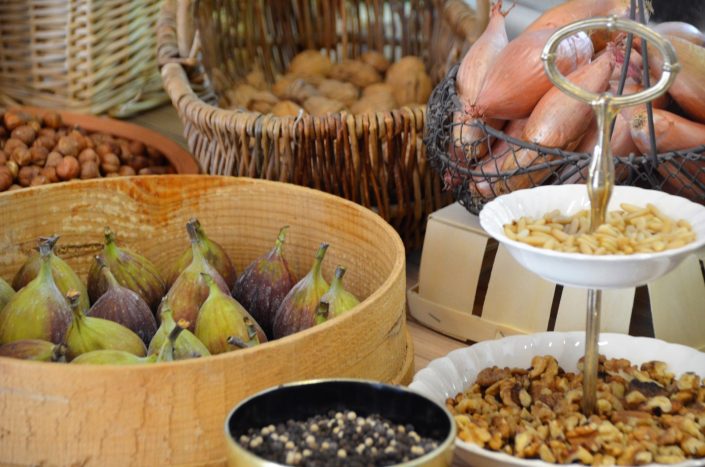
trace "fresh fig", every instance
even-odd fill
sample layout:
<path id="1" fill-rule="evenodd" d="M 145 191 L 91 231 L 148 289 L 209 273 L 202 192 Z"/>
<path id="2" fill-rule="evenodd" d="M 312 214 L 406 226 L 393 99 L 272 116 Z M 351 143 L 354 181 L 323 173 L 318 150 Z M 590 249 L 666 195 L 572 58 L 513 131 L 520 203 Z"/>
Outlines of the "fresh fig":
<path id="1" fill-rule="evenodd" d="M 51 263 L 51 245 L 47 242 L 42 242 L 39 247 L 42 262 L 38 275 L 14 295 L 0 312 L 0 344 L 25 339 L 41 339 L 57 344 L 62 343 L 72 320 L 72 312 L 65 298 L 57 287 L 52 274 Z"/>
<path id="2" fill-rule="evenodd" d="M 0 346 L 0 357 L 8 357 L 36 361 L 54 362 L 61 361 L 65 361 L 66 346 L 62 344 L 55 344 L 48 341 L 37 339 L 24 339 L 8 343 Z"/>
<path id="3" fill-rule="evenodd" d="M 65 343 L 67 347 L 67 359 L 71 360 L 84 353 L 96 350 L 122 350 L 140 356 L 146 356 L 146 348 L 140 337 L 128 328 L 110 320 L 87 316 L 78 308 L 79 292 L 70 290 L 67 296 L 73 315 L 73 320 L 66 335 Z"/>
<path id="4" fill-rule="evenodd" d="M 114 234 L 109 227 L 105 227 L 105 245 L 101 254 L 118 283 L 138 294 L 152 310 L 156 310 L 165 291 L 164 283 L 153 263 L 143 256 L 124 248 L 117 247 Z M 108 284 L 97 263 L 93 263 L 89 271 L 88 278 L 88 292 L 91 302 L 95 303 L 107 290 Z"/>
<path id="5" fill-rule="evenodd" d="M 103 365 L 108 364 L 117 365 L 146 364 L 170 361 L 174 361 L 174 343 L 182 332 L 188 327 L 188 322 L 180 322 L 179 325 L 175 325 L 174 329 L 169 333 L 168 338 L 163 344 L 159 353 L 155 353 L 144 357 L 140 357 L 128 352 L 120 350 L 97 350 L 84 353 L 80 355 L 71 361 L 72 364 L 92 364 Z"/>
<path id="6" fill-rule="evenodd" d="M 185 329 L 179 336 L 175 343 L 174 353 L 177 360 L 192 358 L 196 358 L 210 355 L 210 353 L 204 344 L 189 330 Z M 157 354 L 160 350 L 169 335 L 177 325 L 173 318 L 173 313 L 167 302 L 162 305 L 161 318 L 161 324 L 151 341 L 148 350 L 148 355 Z"/>
<path id="7" fill-rule="evenodd" d="M 321 297 L 330 287 L 323 277 L 321 269 L 321 265 L 329 244 L 322 243 L 317 252 L 314 263 L 308 274 L 292 287 L 281 303 L 276 313 L 273 325 L 273 336 L 277 338 L 284 337 L 315 325 L 315 316 Z"/>
<path id="8" fill-rule="evenodd" d="M 323 295 L 322 300 L 329 304 L 328 319 L 338 316 L 351 309 L 360 303 L 358 299 L 351 293 L 346 290 L 343 285 L 342 280 L 346 270 L 343 266 L 337 266 L 334 277 L 331 283 L 329 290 Z"/>
<path id="9" fill-rule="evenodd" d="M 166 302 L 173 311 L 173 320 L 185 319 L 191 323 L 190 331 L 194 331 L 199 309 L 209 295 L 209 287 L 201 273 L 210 275 L 222 291 L 229 294 L 229 289 L 220 275 L 204 256 L 198 244 L 199 239 L 195 224 L 189 223 L 187 229 L 191 240 L 192 252 L 192 260 L 188 267 L 182 271 L 166 295 L 166 301 L 161 302 L 159 313 Z"/>
<path id="10" fill-rule="evenodd" d="M 258 337 L 258 326 L 251 318 L 245 317 L 244 321 L 247 331 L 246 336 L 246 340 L 244 340 L 240 337 L 234 336 L 228 336 L 226 340 L 227 344 L 233 349 L 237 348 L 242 349 L 252 347 L 261 343 Z"/>
<path id="11" fill-rule="evenodd" d="M 202 275 L 209 287 L 209 295 L 199 310 L 195 331 L 196 337 L 207 347 L 211 354 L 217 354 L 232 350 L 228 345 L 227 338 L 230 336 L 241 339 L 244 343 L 250 341 L 246 319 L 252 319 L 248 312 L 234 299 L 220 290 L 210 275 L 204 273 Z M 266 341 L 266 335 L 257 325 L 254 339 L 258 343 Z"/>
<path id="12" fill-rule="evenodd" d="M 3 307 L 7 304 L 14 295 L 15 291 L 7 282 L 0 278 L 0 312 Z"/>
<path id="13" fill-rule="evenodd" d="M 280 231 L 274 247 L 271 251 L 252 262 L 239 277 L 232 291 L 233 297 L 252 315 L 254 319 L 264 330 L 268 336 L 272 336 L 272 328 L 275 314 L 284 298 L 294 285 L 296 281 L 288 266 L 287 262 L 282 253 L 282 249 L 288 226 L 284 226 Z"/>
<path id="14" fill-rule="evenodd" d="M 81 280 L 78 276 L 68 264 L 54 253 L 54 248 L 60 236 L 53 236 L 51 237 L 40 237 L 39 243 L 47 243 L 50 247 L 50 264 L 53 277 L 58 288 L 64 297 L 69 290 L 78 290 L 81 294 L 80 306 L 82 311 L 87 311 L 89 307 L 89 302 L 86 288 Z M 12 287 L 18 291 L 36 277 L 41 266 L 42 261 L 37 248 L 37 251 L 32 252 L 23 265 L 14 277 Z"/>
<path id="15" fill-rule="evenodd" d="M 187 230 L 190 224 L 195 231 L 197 239 L 196 242 L 200 251 L 206 259 L 218 272 L 225 282 L 229 290 L 233 287 L 237 279 L 236 270 L 232 263 L 230 258 L 222 246 L 208 237 L 205 233 L 200 223 L 197 219 L 193 218 L 188 221 Z M 166 281 L 167 287 L 170 287 L 175 281 L 181 272 L 188 267 L 191 262 L 193 257 L 192 248 L 188 247 L 182 254 L 171 268 L 166 276 Z"/>
<path id="16" fill-rule="evenodd" d="M 100 255 L 95 257 L 107 286 L 107 290 L 91 307 L 87 315 L 93 317 L 107 319 L 122 325 L 135 332 L 147 346 L 157 330 L 156 320 L 150 308 L 138 294 L 127 288 L 120 285 L 103 259 Z"/>

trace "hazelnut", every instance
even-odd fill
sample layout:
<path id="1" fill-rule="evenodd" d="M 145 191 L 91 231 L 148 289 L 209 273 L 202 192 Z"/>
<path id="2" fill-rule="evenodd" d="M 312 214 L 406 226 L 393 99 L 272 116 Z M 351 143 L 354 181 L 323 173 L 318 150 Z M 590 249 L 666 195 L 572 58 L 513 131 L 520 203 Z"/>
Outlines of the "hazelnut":
<path id="1" fill-rule="evenodd" d="M 56 173 L 56 168 L 54 167 L 45 167 L 41 170 L 40 174 L 44 176 L 50 183 L 54 183 L 59 181 L 59 179 Z"/>
<path id="2" fill-rule="evenodd" d="M 77 156 L 79 153 L 79 144 L 74 138 L 67 136 L 61 136 L 56 146 L 56 150 L 61 153 L 65 156 Z"/>
<path id="3" fill-rule="evenodd" d="M 10 188 L 13 183 L 14 178 L 9 168 L 4 166 L 0 166 L 0 192 L 5 191 Z"/>
<path id="4" fill-rule="evenodd" d="M 80 173 L 81 169 L 80 165 L 78 161 L 75 157 L 71 156 L 65 156 L 62 160 L 56 167 L 56 173 L 59 179 L 64 181 L 73 179 L 78 177 Z"/>
<path id="5" fill-rule="evenodd" d="M 53 151 L 48 154 L 47 159 L 45 165 L 45 167 L 56 167 L 63 159 L 63 155 L 58 152 L 54 151 Z"/>
<path id="6" fill-rule="evenodd" d="M 16 162 L 19 166 L 23 167 L 32 164 L 32 155 L 29 149 L 20 147 L 17 147 L 11 155 L 11 159 Z"/>
<path id="7" fill-rule="evenodd" d="M 83 134 L 79 129 L 75 128 L 69 132 L 68 137 L 73 138 L 76 142 L 78 146 L 78 151 L 79 153 L 87 147 L 86 142 L 86 138 Z"/>
<path id="8" fill-rule="evenodd" d="M 120 168 L 120 160 L 116 154 L 108 153 L 101 157 L 101 169 L 104 174 L 117 172 Z"/>
<path id="9" fill-rule="evenodd" d="M 56 137 L 56 132 L 53 128 L 49 128 L 45 127 L 43 128 L 42 128 L 37 132 L 37 136 L 40 137 L 44 136 L 49 137 L 50 137 L 54 140 Z"/>
<path id="10" fill-rule="evenodd" d="M 100 177 L 100 173 L 97 162 L 89 161 L 81 165 L 80 170 L 80 179 L 89 179 L 96 178 Z"/>
<path id="11" fill-rule="evenodd" d="M 19 184 L 23 187 L 28 187 L 31 183 L 35 176 L 39 174 L 40 169 L 35 166 L 26 166 L 20 168 L 17 178 Z"/>
<path id="12" fill-rule="evenodd" d="M 143 142 L 133 140 L 128 143 L 128 146 L 131 154 L 140 156 L 145 154 L 146 147 L 145 146 Z"/>
<path id="13" fill-rule="evenodd" d="M 151 146 L 147 146 L 147 149 L 146 147 L 148 157 L 149 157 L 153 159 L 157 159 L 161 157 L 162 153 L 157 149 Z"/>
<path id="14" fill-rule="evenodd" d="M 4 114 L 3 118 L 4 124 L 7 129 L 11 131 L 20 126 L 27 124 L 31 117 L 26 113 L 15 110 L 9 110 Z"/>
<path id="15" fill-rule="evenodd" d="M 17 148 L 22 148 L 27 149 L 27 145 L 22 141 L 14 138 L 9 138 L 5 143 L 3 149 L 5 153 L 11 156 Z"/>
<path id="16" fill-rule="evenodd" d="M 115 144 L 107 142 L 100 142 L 102 143 L 98 143 L 95 147 L 95 152 L 99 155 L 101 156 L 105 154 L 118 152 L 117 151 L 118 146 Z"/>
<path id="17" fill-rule="evenodd" d="M 136 175 L 136 173 L 134 169 L 128 165 L 122 165 L 117 173 L 121 176 L 131 176 Z"/>
<path id="18" fill-rule="evenodd" d="M 5 165 L 10 171 L 13 176 L 13 177 L 17 177 L 19 170 L 19 166 L 16 162 L 12 160 L 8 160 Z"/>
<path id="19" fill-rule="evenodd" d="M 92 149 L 83 149 L 85 150 L 81 151 L 78 157 L 78 161 L 82 164 L 83 164 L 90 161 L 91 162 L 96 162 L 96 164 L 99 160 L 99 157 L 97 153 Z"/>
<path id="20" fill-rule="evenodd" d="M 27 145 L 31 145 L 34 141 L 36 137 L 36 132 L 31 126 L 27 125 L 22 125 L 12 130 L 11 137 L 17 139 L 21 141 Z"/>
<path id="21" fill-rule="evenodd" d="M 117 177 L 120 175 L 116 172 L 110 172 L 112 173 L 108 173 L 104 176 L 107 178 Z"/>
<path id="22" fill-rule="evenodd" d="M 37 133 L 41 128 L 41 123 L 38 121 L 34 119 L 33 119 L 29 121 L 27 125 L 32 128 L 35 133 Z"/>
<path id="23" fill-rule="evenodd" d="M 52 151 L 56 145 L 56 140 L 54 136 L 45 135 L 41 135 L 33 142 L 33 147 L 43 147 L 50 151 Z"/>
<path id="24" fill-rule="evenodd" d="M 37 147 L 33 146 L 33 147 L 29 149 L 30 154 L 32 163 L 43 167 L 46 163 L 49 152 L 49 150 L 42 146 Z"/>
<path id="25" fill-rule="evenodd" d="M 51 129 L 57 129 L 61 127 L 63 123 L 62 118 L 57 112 L 48 112 L 44 114 L 42 119 L 45 126 Z"/>
<path id="26" fill-rule="evenodd" d="M 8 159 L 7 155 L 4 151 L 0 150 L 0 165 L 4 165 L 7 161 Z"/>
<path id="27" fill-rule="evenodd" d="M 130 162 L 129 164 L 134 170 L 138 172 L 138 171 L 151 165 L 149 159 L 143 156 L 135 156 Z"/>
<path id="28" fill-rule="evenodd" d="M 44 185 L 49 183 L 49 181 L 45 176 L 40 173 L 35 176 L 31 179 L 30 186 L 35 186 Z"/>

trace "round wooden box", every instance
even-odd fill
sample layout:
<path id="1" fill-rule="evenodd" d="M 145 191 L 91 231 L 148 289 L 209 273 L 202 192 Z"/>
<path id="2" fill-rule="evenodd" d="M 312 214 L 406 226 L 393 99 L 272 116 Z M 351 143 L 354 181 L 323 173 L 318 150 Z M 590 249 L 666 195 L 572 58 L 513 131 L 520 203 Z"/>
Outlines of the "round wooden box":
<path id="1" fill-rule="evenodd" d="M 297 278 L 309 270 L 317 247 L 323 240 L 331 244 L 324 263 L 324 275 L 329 281 L 337 264 L 347 266 L 346 286 L 364 301 L 351 312 L 320 326 L 254 348 L 199 359 L 135 367 L 105 366 L 77 366 L 0 358 L 0 461 L 13 465 L 223 465 L 226 456 L 223 426 L 227 414 L 238 401 L 267 387 L 297 380 L 331 377 L 354 377 L 398 383 L 408 381 L 413 367 L 413 353 L 404 318 L 405 258 L 402 242 L 393 229 L 378 216 L 357 204 L 314 190 L 281 183 L 230 177 L 175 175 L 88 180 L 32 188 L 0 194 L 3 222 L 0 228 L 0 277 L 11 279 L 40 235 L 60 234 L 58 251 L 84 279 L 94 254 L 101 249 L 103 227 L 110 224 L 120 243 L 145 255 L 163 269 L 187 246 L 185 223 L 190 216 L 197 216 L 209 235 L 224 246 L 240 271 L 256 257 L 270 249 L 281 225 L 290 225 L 285 254 Z"/>

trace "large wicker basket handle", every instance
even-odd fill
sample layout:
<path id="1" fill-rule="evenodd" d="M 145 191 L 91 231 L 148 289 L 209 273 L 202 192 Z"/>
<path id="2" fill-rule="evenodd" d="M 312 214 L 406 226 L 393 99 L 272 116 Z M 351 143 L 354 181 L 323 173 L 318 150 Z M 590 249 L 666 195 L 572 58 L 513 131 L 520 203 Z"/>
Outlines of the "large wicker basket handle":
<path id="1" fill-rule="evenodd" d="M 475 42 L 485 29 L 489 21 L 490 0 L 477 0 L 477 8 L 474 12 L 464 0 L 447 0 L 442 10 L 445 18 L 448 23 L 453 29 L 455 33 L 471 42 Z"/>

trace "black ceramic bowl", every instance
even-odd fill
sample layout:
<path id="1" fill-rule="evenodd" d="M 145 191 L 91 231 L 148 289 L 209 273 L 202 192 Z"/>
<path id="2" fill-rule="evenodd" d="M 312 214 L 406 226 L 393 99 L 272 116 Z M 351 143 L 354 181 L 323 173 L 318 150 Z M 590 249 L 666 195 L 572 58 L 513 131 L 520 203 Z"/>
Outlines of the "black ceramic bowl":
<path id="1" fill-rule="evenodd" d="M 305 420 L 316 415 L 324 415 L 331 410 L 339 411 L 351 410 L 362 416 L 377 414 L 397 424 L 411 424 L 421 437 L 428 437 L 438 442 L 438 448 L 418 458 L 398 465 L 408 467 L 415 466 L 446 467 L 451 465 L 456 431 L 454 420 L 449 412 L 442 406 L 419 394 L 405 388 L 371 381 L 347 379 L 329 379 L 287 384 L 268 389 L 241 402 L 229 415 L 225 424 L 229 467 L 269 466 L 273 467 L 281 464 L 263 459 L 247 450 L 236 441 L 251 428 L 259 428 L 284 422 L 288 420 Z"/>

